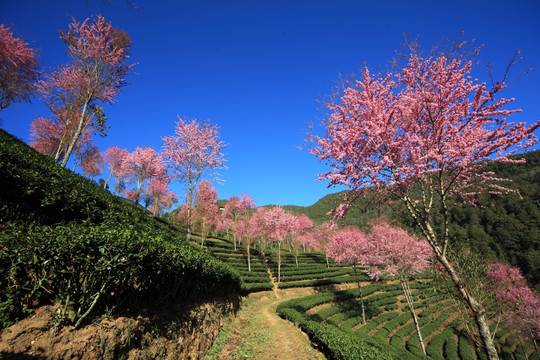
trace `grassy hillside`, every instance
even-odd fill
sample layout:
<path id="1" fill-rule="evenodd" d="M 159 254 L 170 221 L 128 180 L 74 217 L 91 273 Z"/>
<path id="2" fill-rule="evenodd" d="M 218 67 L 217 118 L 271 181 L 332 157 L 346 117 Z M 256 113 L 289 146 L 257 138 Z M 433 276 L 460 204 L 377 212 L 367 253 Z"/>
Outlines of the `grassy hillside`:
<path id="1" fill-rule="evenodd" d="M 512 179 L 510 187 L 519 190 L 519 194 L 499 195 L 483 194 L 479 196 L 480 207 L 462 206 L 452 213 L 450 236 L 454 242 L 488 258 L 497 258 L 506 260 L 514 265 L 519 266 L 531 282 L 537 286 L 540 282 L 540 150 L 528 153 L 514 156 L 518 158 L 526 158 L 526 164 L 491 163 L 488 168 L 496 173 L 498 177 Z M 371 220 L 382 213 L 414 230 L 414 225 L 403 206 L 398 201 L 377 209 L 374 205 L 360 199 L 349 211 L 345 224 L 363 227 Z M 309 207 L 291 206 L 284 206 L 284 208 L 296 214 L 306 213 L 316 224 L 332 218 L 328 214 L 342 199 L 341 192 L 325 196 Z"/>
<path id="2" fill-rule="evenodd" d="M 240 277 L 231 268 L 190 243 L 174 228 L 127 200 L 116 197 L 94 183 L 61 167 L 49 158 L 35 151 L 20 140 L 0 129 L 0 328 L 27 316 L 40 306 L 55 303 L 60 304 L 62 309 L 57 320 L 59 325 L 67 324 L 76 325 L 107 310 L 146 307 L 165 307 L 169 304 L 197 302 L 238 294 L 240 290 Z"/>

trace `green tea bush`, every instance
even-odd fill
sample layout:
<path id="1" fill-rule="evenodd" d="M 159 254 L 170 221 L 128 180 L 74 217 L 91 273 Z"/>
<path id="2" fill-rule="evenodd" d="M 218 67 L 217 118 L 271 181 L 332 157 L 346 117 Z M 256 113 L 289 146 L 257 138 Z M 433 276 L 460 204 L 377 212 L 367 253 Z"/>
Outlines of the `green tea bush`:
<path id="1" fill-rule="evenodd" d="M 142 229 L 124 228 L 109 224 L 72 224 L 51 226 L 15 224 L 3 229 L 0 253 L 0 303 L 4 308 L 9 306 L 2 319 L 4 326 L 39 305 L 55 301 L 63 304 L 65 317 L 74 323 L 86 317 L 92 310 L 126 304 L 141 306 L 160 305 L 215 296 L 224 296 L 230 292 L 240 292 L 240 278 L 231 269 L 201 250 L 179 239 L 173 232 L 156 233 L 156 228 Z M 209 286 L 219 283 L 219 287 Z"/>
<path id="2" fill-rule="evenodd" d="M 328 359 L 339 360 L 355 360 L 396 359 L 405 360 L 418 358 L 407 352 L 377 341 L 368 337 L 359 337 L 349 331 L 345 331 L 335 326 L 311 320 L 304 314 L 295 309 L 295 300 L 284 302 L 278 305 L 277 311 L 280 316 L 292 322 L 306 332 L 312 341 L 317 344 L 321 351 L 325 354 Z"/>
<path id="3" fill-rule="evenodd" d="M 108 191 L 60 166 L 50 157 L 40 154 L 17 138 L 0 129 L 0 188 L 2 193 L 0 197 L 0 219 L 7 222 L 16 220 L 33 221 L 45 224 L 52 224 L 60 222 L 90 220 L 98 222 L 102 220 L 103 212 L 109 205 L 106 199 L 110 196 Z"/>
<path id="4" fill-rule="evenodd" d="M 444 350 L 445 359 L 452 360 L 458 360 L 459 358 L 456 341 L 451 337 L 449 337 L 446 341 L 445 343 Z"/>
<path id="5" fill-rule="evenodd" d="M 241 280 L 235 271 L 203 250 L 188 243 L 177 229 L 128 200 L 114 196 L 100 186 L 56 164 L 52 159 L 37 152 L 20 140 L 0 129 L 0 326 L 4 327 L 26 315 L 42 304 L 57 302 L 62 305 L 61 319 L 77 325 L 86 317 L 95 315 L 96 311 L 121 305 L 147 306 L 236 294 L 240 292 Z"/>
<path id="6" fill-rule="evenodd" d="M 471 348 L 468 337 L 465 333 L 463 333 L 459 336 L 458 345 L 458 349 L 459 355 L 462 360 L 471 360 L 475 359 L 475 357 Z"/>

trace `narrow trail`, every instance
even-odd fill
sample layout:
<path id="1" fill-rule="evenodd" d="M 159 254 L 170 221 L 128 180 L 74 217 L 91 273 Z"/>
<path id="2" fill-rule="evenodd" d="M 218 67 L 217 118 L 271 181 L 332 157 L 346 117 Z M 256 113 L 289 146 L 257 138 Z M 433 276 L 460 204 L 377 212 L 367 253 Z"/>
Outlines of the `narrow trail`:
<path id="1" fill-rule="evenodd" d="M 242 307 L 235 318 L 222 329 L 225 337 L 222 341 L 225 343 L 217 355 L 206 357 L 210 359 L 239 359 L 272 360 L 276 359 L 285 360 L 291 359 L 320 360 L 326 359 L 324 355 L 312 347 L 309 337 L 290 322 L 279 317 L 276 312 L 276 308 L 280 302 L 295 298 L 310 295 L 316 292 L 311 288 L 279 290 L 269 269 L 270 276 L 275 288 L 271 291 L 260 292 L 250 294 L 243 302 Z"/>

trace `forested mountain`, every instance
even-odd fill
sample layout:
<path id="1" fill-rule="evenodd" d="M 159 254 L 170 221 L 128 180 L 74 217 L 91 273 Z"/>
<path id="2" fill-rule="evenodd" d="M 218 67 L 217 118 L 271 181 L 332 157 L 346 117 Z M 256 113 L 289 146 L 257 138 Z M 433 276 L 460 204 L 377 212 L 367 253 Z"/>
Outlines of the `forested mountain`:
<path id="1" fill-rule="evenodd" d="M 489 259 L 497 257 L 520 267 L 534 285 L 538 286 L 540 279 L 540 150 L 514 156 L 513 158 L 526 158 L 526 164 L 490 163 L 487 169 L 495 172 L 498 177 L 512 179 L 510 187 L 518 191 L 514 194 L 502 195 L 480 194 L 479 205 L 475 207 L 464 205 L 453 210 L 450 229 L 452 241 L 463 244 L 464 247 Z M 414 225 L 401 203 L 395 201 L 379 208 L 365 200 L 359 199 L 349 211 L 344 223 L 348 225 L 364 226 L 371 219 L 383 214 L 413 229 Z M 294 213 L 306 213 L 316 224 L 332 218 L 326 214 L 342 201 L 342 193 L 335 193 L 322 198 L 314 204 L 308 207 L 292 206 L 283 207 Z"/>

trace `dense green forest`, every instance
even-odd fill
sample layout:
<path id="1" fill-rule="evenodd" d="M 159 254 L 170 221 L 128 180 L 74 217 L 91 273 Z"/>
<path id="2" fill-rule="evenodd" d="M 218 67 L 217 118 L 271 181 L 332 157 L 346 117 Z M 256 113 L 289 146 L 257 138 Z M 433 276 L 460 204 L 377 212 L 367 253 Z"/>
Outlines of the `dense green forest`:
<path id="1" fill-rule="evenodd" d="M 518 191 L 507 195 L 480 194 L 478 206 L 463 205 L 455 209 L 452 214 L 451 237 L 453 242 L 476 253 L 481 254 L 488 259 L 497 258 L 509 261 L 513 265 L 519 266 L 532 284 L 538 287 L 540 280 L 540 150 L 518 155 L 512 158 L 526 158 L 526 164 L 498 163 L 489 163 L 486 169 L 495 172 L 498 177 L 511 179 L 510 187 Z M 344 224 L 363 227 L 372 219 L 382 214 L 414 230 L 414 226 L 402 204 L 397 201 L 378 207 L 360 198 L 350 209 Z M 317 224 L 332 218 L 328 213 L 342 201 L 342 193 L 335 193 L 322 198 L 314 204 L 308 207 L 292 206 L 283 207 L 296 214 L 305 213 Z"/>

